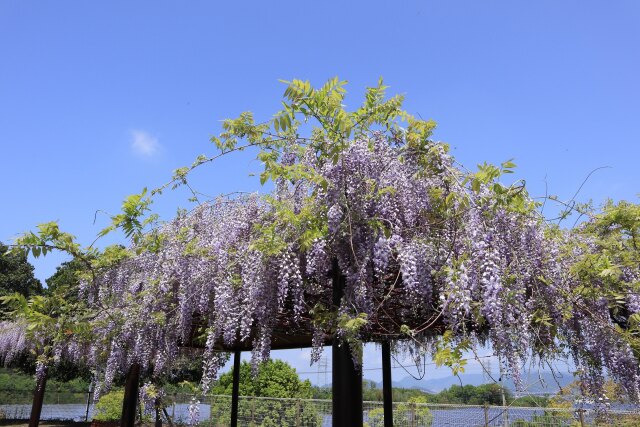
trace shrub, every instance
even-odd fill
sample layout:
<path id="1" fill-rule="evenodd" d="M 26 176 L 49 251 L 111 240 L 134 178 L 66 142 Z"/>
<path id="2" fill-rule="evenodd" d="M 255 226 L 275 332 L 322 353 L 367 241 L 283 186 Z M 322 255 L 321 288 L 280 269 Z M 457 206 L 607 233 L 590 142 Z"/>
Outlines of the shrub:
<path id="1" fill-rule="evenodd" d="M 101 396 L 96 405 L 95 409 L 96 411 L 93 420 L 100 421 L 117 421 L 121 419 L 122 413 L 122 407 L 124 395 L 124 390 L 114 390 L 102 396 Z"/>

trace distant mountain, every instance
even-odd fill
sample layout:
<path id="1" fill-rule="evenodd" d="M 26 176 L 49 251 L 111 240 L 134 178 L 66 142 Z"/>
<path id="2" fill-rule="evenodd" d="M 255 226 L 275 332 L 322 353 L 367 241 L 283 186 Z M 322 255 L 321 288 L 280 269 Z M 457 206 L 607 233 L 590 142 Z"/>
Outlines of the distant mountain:
<path id="1" fill-rule="evenodd" d="M 567 372 L 554 374 L 548 371 L 542 371 L 538 373 L 533 373 L 533 372 L 523 376 L 523 384 L 524 390 L 519 391 L 515 394 L 523 395 L 528 394 L 541 394 L 545 393 L 554 394 L 558 392 L 561 386 L 563 388 L 577 379 L 572 374 Z M 511 390 L 515 390 L 515 386 L 511 378 L 505 378 L 505 386 Z"/>
<path id="2" fill-rule="evenodd" d="M 419 389 L 429 393 L 436 393 L 455 385 L 473 385 L 475 386 L 492 382 L 482 374 L 462 374 L 460 378 L 453 376 L 437 378 L 425 378 L 420 380 L 409 376 L 393 382 L 393 387 Z M 523 383 L 525 390 L 517 394 L 541 394 L 546 393 L 553 394 L 557 393 L 560 387 L 564 387 L 576 379 L 569 373 L 557 374 L 555 380 L 553 373 L 544 371 L 539 373 L 531 373 L 523 377 Z M 505 378 L 504 386 L 515 393 L 515 386 L 512 378 Z M 377 381 L 376 385 L 381 389 L 382 383 Z M 494 379 L 499 380 L 498 375 Z"/>
<path id="3" fill-rule="evenodd" d="M 431 389 L 425 386 L 423 382 L 415 379 L 411 377 L 406 377 L 399 381 L 391 381 L 394 388 L 418 389 L 427 393 L 434 394 L 435 392 Z M 382 388 L 382 382 L 376 382 L 377 388 Z"/>

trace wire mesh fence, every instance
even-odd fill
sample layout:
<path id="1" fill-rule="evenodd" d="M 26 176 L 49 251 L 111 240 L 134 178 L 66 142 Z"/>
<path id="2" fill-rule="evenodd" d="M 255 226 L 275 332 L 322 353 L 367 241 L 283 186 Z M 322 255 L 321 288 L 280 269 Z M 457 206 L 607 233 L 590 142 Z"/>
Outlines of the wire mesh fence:
<path id="1" fill-rule="evenodd" d="M 513 427 L 640 426 L 640 410 L 628 411 L 611 410 L 603 414 L 590 409 L 563 409 L 532 407 L 514 407 L 396 402 L 393 406 L 394 427 Z M 254 397 L 240 397 L 238 426 L 251 427 L 332 427 L 332 404 L 331 400 Z M 176 394 L 167 396 L 163 413 L 165 425 L 167 416 L 173 425 L 189 425 L 196 413 L 199 425 L 205 427 L 226 427 L 230 425 L 231 396 L 201 396 L 197 403 L 190 394 Z M 40 420 L 73 421 L 91 421 L 95 409 L 90 395 L 86 392 L 47 392 Z M 0 419 L 11 420 L 26 420 L 30 417 L 32 392 L 16 392 L 4 393 L 0 389 Z M 383 402 L 368 402 L 363 402 L 363 419 L 366 427 L 384 427 Z"/>
<path id="2" fill-rule="evenodd" d="M 63 392 L 53 391 L 46 391 L 41 414 L 41 420 L 52 420 L 85 421 L 90 420 L 94 407 L 91 393 L 85 390 Z M 33 390 L 17 390 L 10 389 L 6 390 L 0 390 L 0 420 L 25 420 L 29 419 L 31 412 L 31 406 L 33 398 Z"/>
<path id="3" fill-rule="evenodd" d="M 612 410 L 602 416 L 591 409 L 565 409 L 526 407 L 481 406 L 449 404 L 427 404 L 399 402 L 393 404 L 394 427 L 504 427 L 508 426 L 525 427 L 606 426 L 640 426 L 640 411 L 620 411 Z M 293 427 L 332 427 L 332 404 L 331 400 L 269 398 L 259 397 L 239 397 L 239 425 L 250 427 L 288 426 Z M 200 405 L 199 420 L 200 425 L 208 427 L 225 427 L 230 425 L 231 396 L 212 396 L 203 398 Z M 363 417 L 366 427 L 383 427 L 384 422 L 383 402 L 363 402 Z M 189 423 L 188 405 L 190 401 L 174 397 L 174 408 L 170 408 L 178 423 Z"/>

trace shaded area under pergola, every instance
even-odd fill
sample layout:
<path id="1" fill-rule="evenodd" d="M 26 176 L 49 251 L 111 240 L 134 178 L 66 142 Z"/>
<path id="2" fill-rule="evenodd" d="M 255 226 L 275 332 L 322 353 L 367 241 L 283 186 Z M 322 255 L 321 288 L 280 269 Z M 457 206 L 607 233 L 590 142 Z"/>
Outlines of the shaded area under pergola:
<path id="1" fill-rule="evenodd" d="M 350 346 L 333 337 L 327 337 L 324 344 L 332 346 L 332 424 L 336 427 L 361 427 L 363 423 L 363 396 L 361 367 L 355 365 Z M 141 364 L 133 363 L 127 371 L 120 427 L 133 427 L 135 422 L 141 372 Z M 228 346 L 220 344 L 216 346 L 216 350 L 233 353 L 233 381 L 231 405 L 231 427 L 237 427 L 238 421 L 240 358 L 242 352 L 252 350 L 250 339 Z M 391 363 L 390 341 L 386 340 L 376 340 L 382 347 L 384 427 L 393 427 L 392 402 Z M 280 328 L 272 335 L 271 350 L 280 350 L 312 347 L 312 334 L 308 332 L 288 333 L 285 328 Z M 34 393 L 29 427 L 38 427 L 44 396 L 47 377 L 45 373 L 38 381 Z M 334 307 L 338 307 L 344 294 L 345 278 L 340 272 L 337 261 L 334 261 L 331 273 L 332 283 L 332 300 Z M 161 417 L 156 413 L 156 427 L 161 426 Z"/>
<path id="2" fill-rule="evenodd" d="M 327 339 L 324 343 L 332 345 L 332 422 L 334 427 L 358 427 L 363 425 L 363 405 L 362 372 L 361 368 L 355 365 L 349 345 L 342 343 L 337 339 Z M 239 388 L 240 370 L 240 356 L 243 351 L 252 351 L 250 340 L 230 346 L 219 345 L 216 349 L 233 353 L 233 380 L 231 406 L 231 427 L 237 427 L 238 421 Z M 140 371 L 139 365 L 134 364 L 128 372 L 123 403 L 122 427 L 132 427 L 135 421 Z M 382 348 L 384 415 L 384 427 L 393 427 L 392 409 L 391 360 L 389 341 L 383 341 Z M 297 348 L 312 348 L 312 334 L 288 334 L 280 329 L 272 335 L 271 350 L 281 350 Z M 335 261 L 331 272 L 333 296 L 332 301 L 335 307 L 339 306 L 344 292 L 345 280 Z"/>

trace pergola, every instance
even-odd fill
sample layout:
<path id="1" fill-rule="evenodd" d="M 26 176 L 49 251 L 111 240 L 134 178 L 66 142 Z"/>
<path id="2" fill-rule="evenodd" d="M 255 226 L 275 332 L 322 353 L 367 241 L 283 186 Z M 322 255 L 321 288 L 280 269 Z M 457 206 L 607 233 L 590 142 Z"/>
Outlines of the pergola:
<path id="1" fill-rule="evenodd" d="M 270 123 L 256 124 L 250 112 L 224 122 L 222 134 L 212 139 L 220 153 L 211 157 L 199 157 L 193 166 L 177 170 L 171 185 L 185 185 L 188 172 L 227 153 L 260 146 L 259 158 L 266 166 L 260 181 L 273 181 L 276 187 L 270 196 L 222 197 L 164 225 L 166 240 L 155 234 L 145 243 L 139 216 L 148 209 L 144 193 L 130 197 L 124 204 L 126 215 L 114 216 L 114 227 L 138 233 L 140 246 L 108 276 L 94 280 L 96 299 L 104 290 L 106 304 L 137 299 L 142 290 L 153 296 L 139 305 L 122 307 L 127 328 L 120 336 L 128 349 L 108 341 L 119 372 L 128 371 L 121 426 L 133 426 L 141 365 L 156 363 L 139 355 L 141 346 L 189 347 L 189 329 L 200 314 L 212 330 L 205 349 L 234 353 L 232 425 L 237 426 L 240 354 L 247 350 L 267 358 L 269 350 L 319 346 L 317 331 L 325 333 L 324 343 L 333 345 L 333 426 L 359 426 L 363 425 L 362 376 L 341 333 L 355 332 L 358 342 L 374 341 L 382 344 L 385 427 L 393 424 L 391 408 L 390 340 L 410 336 L 428 339 L 446 330 L 449 346 L 488 339 L 516 381 L 522 356 L 553 357 L 559 341 L 573 353 L 593 394 L 601 392 L 605 369 L 640 400 L 638 361 L 626 337 L 617 334 L 605 299 L 607 287 L 594 288 L 595 296 L 583 296 L 584 280 L 571 272 L 576 259 L 599 251 L 591 238 L 564 233 L 548 225 L 520 181 L 507 186 L 499 180 L 516 166 L 509 160 L 498 167 L 483 163 L 474 174 L 458 166 L 445 144 L 430 140 L 435 123 L 418 119 L 401 110 L 402 96 L 385 100 L 383 83 L 368 89 L 363 107 L 351 113 L 343 110 L 344 83 L 335 78 L 318 90 L 299 80 L 288 83 L 283 110 Z M 334 328 L 316 328 L 310 309 L 317 300 L 335 316 Z M 40 377 L 34 398 L 30 427 L 37 427 L 47 375 Z M 27 247 L 50 247 L 60 233 L 49 235 L 40 238 L 31 232 L 18 243 Z M 349 331 L 339 323 L 341 314 L 351 323 L 366 315 L 367 332 Z M 300 138 L 297 127 L 309 120 L 320 123 L 309 138 Z M 140 313 L 158 312 L 163 321 L 140 325 Z M 317 287 L 306 300 L 305 283 Z M 295 326 L 302 313 L 305 317 L 303 324 Z M 248 337 L 256 333 L 255 345 Z M 140 340 L 130 330 L 145 336 Z M 176 317 L 176 307 L 184 310 Z"/>

